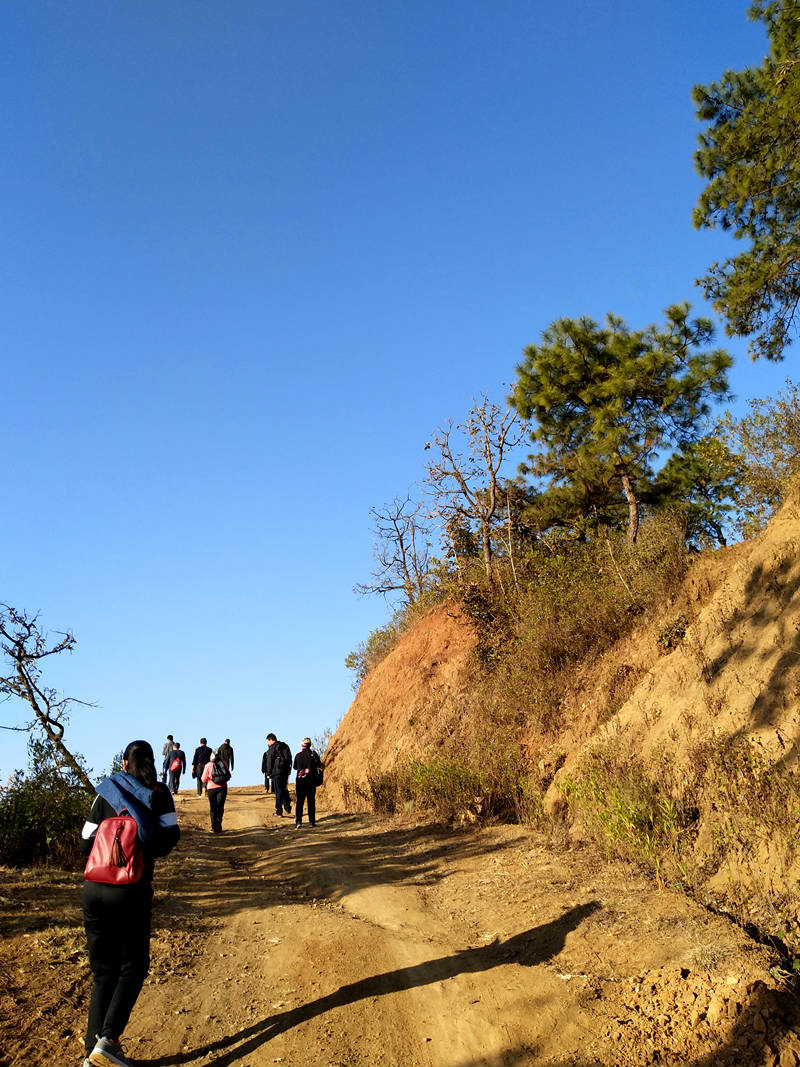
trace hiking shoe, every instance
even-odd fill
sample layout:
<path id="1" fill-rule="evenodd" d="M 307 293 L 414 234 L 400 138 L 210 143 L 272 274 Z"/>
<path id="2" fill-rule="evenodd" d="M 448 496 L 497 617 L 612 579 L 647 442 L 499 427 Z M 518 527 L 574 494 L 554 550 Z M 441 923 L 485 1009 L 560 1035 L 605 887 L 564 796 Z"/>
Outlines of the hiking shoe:
<path id="1" fill-rule="evenodd" d="M 300 823 L 296 823 L 294 828 L 298 830 L 302 828 L 302 826 Z"/>
<path id="2" fill-rule="evenodd" d="M 94 1067 L 131 1067 L 131 1061 L 124 1056 L 122 1046 L 118 1043 L 109 1038 L 100 1036 L 87 1061 Z"/>

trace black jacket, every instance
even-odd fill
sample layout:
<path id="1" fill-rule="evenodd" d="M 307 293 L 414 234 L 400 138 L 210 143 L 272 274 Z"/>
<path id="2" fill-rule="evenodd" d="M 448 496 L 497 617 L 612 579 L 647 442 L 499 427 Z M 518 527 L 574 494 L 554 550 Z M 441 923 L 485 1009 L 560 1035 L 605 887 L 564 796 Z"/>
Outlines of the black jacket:
<path id="1" fill-rule="evenodd" d="M 262 772 L 271 777 L 281 775 L 288 777 L 292 767 L 292 754 L 288 744 L 277 740 L 273 745 L 269 746 L 262 759 Z"/>
<path id="2" fill-rule="evenodd" d="M 192 770 L 196 777 L 200 777 L 203 767 L 210 761 L 212 750 L 208 745 L 201 745 L 195 750 L 192 761 Z"/>
<path id="3" fill-rule="evenodd" d="M 302 748 L 295 757 L 294 762 L 294 769 L 298 771 L 297 780 L 301 781 L 308 786 L 316 786 L 316 769 L 321 763 L 320 757 L 312 748 Z M 309 771 L 307 775 L 302 772 Z"/>

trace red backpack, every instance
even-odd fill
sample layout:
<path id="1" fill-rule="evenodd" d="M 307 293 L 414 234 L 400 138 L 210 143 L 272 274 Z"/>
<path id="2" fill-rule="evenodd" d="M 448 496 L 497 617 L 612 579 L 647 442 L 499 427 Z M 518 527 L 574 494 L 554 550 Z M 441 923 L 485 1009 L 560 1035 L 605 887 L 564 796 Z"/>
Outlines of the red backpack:
<path id="1" fill-rule="evenodd" d="M 138 835 L 138 827 L 135 819 L 127 815 L 119 815 L 102 820 L 97 829 L 93 845 L 85 866 L 84 879 L 91 882 L 115 885 L 125 885 L 138 882 L 142 876 L 144 865 L 144 857 Z"/>

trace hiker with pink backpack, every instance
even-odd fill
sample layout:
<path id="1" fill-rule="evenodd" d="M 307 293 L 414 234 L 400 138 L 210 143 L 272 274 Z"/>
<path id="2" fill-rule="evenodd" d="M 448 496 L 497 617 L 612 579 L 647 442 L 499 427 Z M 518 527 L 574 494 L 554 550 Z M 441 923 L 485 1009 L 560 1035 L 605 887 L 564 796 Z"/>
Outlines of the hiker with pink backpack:
<path id="1" fill-rule="evenodd" d="M 227 783 L 231 776 L 227 761 L 221 756 L 223 745 L 216 751 L 212 751 L 210 759 L 203 769 L 201 779 L 205 785 L 209 804 L 211 827 L 212 833 L 222 833 L 222 823 L 228 788 Z"/>
<path id="2" fill-rule="evenodd" d="M 86 1056 L 82 1067 L 127 1067 L 130 1061 L 125 1058 L 120 1040 L 149 970 L 149 953 L 155 858 L 169 854 L 180 836 L 173 798 L 168 788 L 157 779 L 153 750 L 146 740 L 131 741 L 123 753 L 122 770 L 101 781 L 82 832 L 81 851 L 87 856 L 82 901 L 89 960 L 93 976 L 85 1041 Z"/>
<path id="3" fill-rule="evenodd" d="M 170 788 L 173 795 L 177 795 L 179 789 L 181 773 L 185 773 L 186 769 L 186 758 L 185 754 L 181 748 L 179 742 L 175 741 L 173 744 L 172 758 L 169 764 Z"/>

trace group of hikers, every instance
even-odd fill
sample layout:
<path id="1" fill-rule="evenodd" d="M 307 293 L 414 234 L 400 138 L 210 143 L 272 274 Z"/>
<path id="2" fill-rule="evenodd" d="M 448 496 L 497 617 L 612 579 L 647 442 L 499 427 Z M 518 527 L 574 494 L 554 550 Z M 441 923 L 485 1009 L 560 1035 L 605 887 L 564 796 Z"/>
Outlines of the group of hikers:
<path id="1" fill-rule="evenodd" d="M 187 763 L 185 753 L 182 749 L 179 741 L 175 741 L 172 734 L 168 734 L 162 750 L 162 783 L 169 786 L 171 792 L 175 795 L 179 792 L 181 774 L 186 772 Z M 201 776 L 205 766 L 215 758 L 223 759 L 232 774 L 234 766 L 234 751 L 228 738 L 214 751 L 208 746 L 206 737 L 201 737 L 199 746 L 195 750 L 191 765 L 192 778 L 197 779 L 197 796 L 202 795 L 204 782 Z"/>
<path id="2" fill-rule="evenodd" d="M 149 970 L 149 953 L 155 858 L 167 855 L 178 842 L 180 835 L 174 799 L 187 761 L 179 743 L 169 734 L 163 750 L 160 781 L 151 744 L 143 740 L 131 741 L 123 752 L 122 769 L 101 781 L 81 834 L 81 851 L 86 858 L 82 903 L 88 953 L 93 980 L 89 1003 L 83 1067 L 129 1067 L 120 1040 Z M 270 732 L 261 768 L 275 796 L 277 817 L 292 813 L 288 782 L 292 767 L 296 772 L 296 828 L 300 829 L 306 804 L 310 827 L 316 822 L 315 794 L 323 773 L 321 760 L 306 736 L 293 760 L 290 748 Z M 191 764 L 199 797 L 205 787 L 209 802 L 212 833 L 221 832 L 226 793 L 235 757 L 228 738 L 214 751 L 202 737 Z"/>

